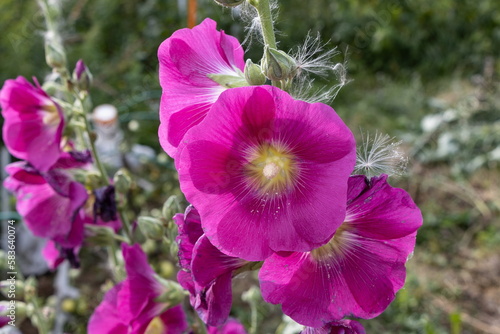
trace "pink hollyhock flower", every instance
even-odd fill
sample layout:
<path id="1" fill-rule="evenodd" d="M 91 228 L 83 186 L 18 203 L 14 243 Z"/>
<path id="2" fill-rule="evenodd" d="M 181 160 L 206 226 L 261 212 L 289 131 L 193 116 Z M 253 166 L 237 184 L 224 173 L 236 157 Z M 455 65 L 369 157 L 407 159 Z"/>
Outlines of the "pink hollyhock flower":
<path id="1" fill-rule="evenodd" d="M 322 327 L 318 328 L 313 328 L 309 327 L 304 329 L 300 334 L 367 334 L 364 328 L 358 321 L 350 320 L 346 319 L 346 320 L 335 321 L 327 324 Z"/>
<path id="2" fill-rule="evenodd" d="M 176 165 L 179 172 L 181 188 L 186 197 L 198 210 L 201 216 L 203 229 L 212 243 L 224 253 L 251 261 L 261 261 L 277 251 L 309 251 L 326 243 L 344 219 L 346 203 L 347 181 L 355 163 L 355 143 L 352 133 L 331 107 L 320 103 L 311 104 L 293 99 L 285 92 L 272 86 L 254 86 L 230 89 L 221 95 L 203 122 L 184 137 L 182 151 Z"/>
<path id="3" fill-rule="evenodd" d="M 209 77 L 224 77 L 233 83 L 231 87 L 244 80 L 242 73 L 245 65 L 242 48 L 236 38 L 227 35 L 222 31 L 216 30 L 216 22 L 210 19 L 205 19 L 201 24 L 191 29 L 182 29 L 177 31 L 160 45 L 158 52 L 160 66 L 159 71 L 160 81 L 163 91 L 160 106 L 160 115 L 159 140 L 163 148 L 170 156 L 175 157 L 180 142 L 189 129 L 203 120 L 211 106 L 226 88 Z"/>
<path id="4" fill-rule="evenodd" d="M 228 318 L 232 303 L 232 288 L 231 283 L 234 272 L 246 265 L 247 261 L 225 255 L 212 245 L 202 231 L 199 215 L 194 207 L 189 206 L 184 215 L 180 214 L 174 215 L 174 220 L 179 227 L 179 235 L 177 239 L 179 246 L 179 261 L 183 270 L 178 273 L 178 281 L 182 287 L 190 292 L 190 302 L 203 321 L 210 326 L 219 326 L 224 324 Z"/>
<path id="5" fill-rule="evenodd" d="M 214 327 L 208 326 L 207 329 L 208 334 L 247 334 L 247 333 L 244 327 L 238 320 L 230 318 L 224 325 L 218 327 Z"/>
<path id="6" fill-rule="evenodd" d="M 14 80 L 7 80 L 0 92 L 0 104 L 4 118 L 3 131 L 3 140 L 10 153 L 16 157 L 27 161 L 39 171 L 47 171 L 59 158 L 61 154 L 61 139 L 64 122 L 62 110 L 40 87 L 36 81 L 36 87 L 32 85 L 22 76 Z"/>
<path id="7" fill-rule="evenodd" d="M 144 333 L 171 334 L 180 334 L 187 330 L 187 322 L 186 317 L 181 307 L 177 306 L 167 309 L 168 305 L 156 301 L 166 290 L 155 278 L 155 273 L 148 263 L 147 258 L 139 245 L 129 246 L 123 243 L 122 248 L 127 276 L 126 280 L 118 284 L 108 292 L 89 320 L 88 333 L 93 334 L 107 333 L 120 334 L 140 334 Z"/>
<path id="8" fill-rule="evenodd" d="M 85 187 L 72 179 L 70 175 L 63 169 L 56 168 L 43 173 L 39 172 L 25 162 L 16 162 L 6 166 L 6 171 L 10 175 L 4 182 L 4 186 L 10 191 L 14 193 L 17 199 L 16 208 L 33 234 L 39 237 L 51 239 L 64 248 L 72 248 L 81 244 L 83 240 L 83 222 L 79 215 L 79 211 L 85 203 L 88 197 Z"/>
<path id="9" fill-rule="evenodd" d="M 383 312 L 394 298 L 396 293 L 404 284 L 406 274 L 405 264 L 415 245 L 416 231 L 422 224 L 422 217 L 420 211 L 411 198 L 404 190 L 391 187 L 387 182 L 387 174 L 370 180 L 363 176 L 354 176 L 349 179 L 347 213 L 344 223 L 338 228 L 333 237 L 326 245 L 309 252 L 285 252 L 273 255 L 266 260 L 259 274 L 262 294 L 265 301 L 275 304 L 282 304 L 283 312 L 300 324 L 313 327 L 319 327 L 326 323 L 339 320 L 346 316 L 353 316 L 363 318 L 372 318 Z"/>

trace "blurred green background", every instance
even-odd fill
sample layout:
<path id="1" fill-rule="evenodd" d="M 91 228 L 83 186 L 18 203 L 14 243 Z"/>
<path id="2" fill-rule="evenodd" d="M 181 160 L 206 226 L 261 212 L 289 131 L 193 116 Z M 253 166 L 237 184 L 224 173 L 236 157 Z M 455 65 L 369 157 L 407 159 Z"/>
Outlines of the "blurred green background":
<path id="1" fill-rule="evenodd" d="M 277 0 L 280 8 L 276 23 L 280 48 L 287 51 L 302 43 L 309 31 L 314 35 L 320 31 L 323 42 L 339 49 L 338 62 L 347 61 L 349 82 L 331 104 L 360 140 L 362 132 L 382 132 L 403 141 L 402 145 L 410 160 L 405 176 L 390 179 L 392 184 L 408 190 L 423 211 L 424 225 L 420 231 L 414 256 L 408 264 L 408 279 L 405 288 L 399 292 L 396 300 L 383 315 L 363 323 L 369 333 L 500 333 L 500 167 L 500 100 L 499 96 L 500 52 L 500 2 L 496 0 L 363 0 Z M 78 59 L 83 58 L 95 77 L 92 95 L 94 104 L 110 103 L 117 106 L 127 141 L 152 146 L 161 157 L 157 136 L 159 98 L 161 93 L 157 77 L 158 64 L 156 54 L 159 44 L 176 30 L 186 26 L 185 1 L 169 0 L 62 0 L 65 20 L 61 28 L 71 70 Z M 0 81 L 19 76 L 43 78 L 51 72 L 45 64 L 43 46 L 44 18 L 33 0 L 2 0 L 0 4 L 0 55 Z M 245 30 L 237 12 L 222 8 L 207 0 L 198 0 L 198 23 L 207 16 L 216 20 L 221 28 L 241 41 L 245 40 Z M 163 170 L 172 166 L 167 162 L 145 170 L 143 177 L 153 181 L 156 187 L 139 205 L 159 206 L 173 191 L 172 175 Z M 262 52 L 259 43 L 254 40 L 248 47 L 247 55 L 257 62 Z M 249 321 L 245 304 L 236 300 L 234 313 Z M 317 78 L 314 85 L 335 85 L 335 78 Z M 279 319 L 276 308 L 264 306 L 263 313 Z M 265 324 L 277 322 L 271 319 L 264 323 L 265 334 L 273 331 Z"/>

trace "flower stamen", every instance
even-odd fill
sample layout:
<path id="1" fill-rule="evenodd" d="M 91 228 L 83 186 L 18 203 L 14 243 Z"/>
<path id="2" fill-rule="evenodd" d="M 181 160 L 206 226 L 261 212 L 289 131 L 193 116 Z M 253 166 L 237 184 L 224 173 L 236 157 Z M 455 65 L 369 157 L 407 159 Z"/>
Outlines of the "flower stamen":
<path id="1" fill-rule="evenodd" d="M 267 144 L 263 144 L 256 149 L 250 156 L 248 160 L 250 161 L 246 166 L 246 172 L 252 184 L 265 193 L 270 191 L 275 192 L 282 191 L 291 185 L 296 174 L 296 165 L 294 157 L 287 149 L 279 147 L 279 145 Z"/>

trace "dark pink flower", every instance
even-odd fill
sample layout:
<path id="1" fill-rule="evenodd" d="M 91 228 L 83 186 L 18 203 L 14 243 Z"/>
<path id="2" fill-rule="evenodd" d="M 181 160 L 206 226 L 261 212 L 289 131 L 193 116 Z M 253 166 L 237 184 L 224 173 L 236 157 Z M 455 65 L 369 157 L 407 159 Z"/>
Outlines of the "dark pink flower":
<path id="1" fill-rule="evenodd" d="M 155 300 L 165 291 L 162 286 L 155 278 L 155 273 L 148 263 L 147 258 L 138 244 L 131 246 L 123 244 L 122 249 L 127 275 L 126 280 L 118 284 L 105 294 L 104 299 L 94 312 L 89 321 L 88 328 L 88 334 L 141 334 L 149 330 L 154 333 L 169 334 L 182 334 L 187 328 L 186 317 L 181 307 L 177 306 L 167 309 L 167 305 Z"/>
<path id="2" fill-rule="evenodd" d="M 416 230 L 422 225 L 422 217 L 420 211 L 411 198 L 404 190 L 391 187 L 387 182 L 387 175 L 370 179 L 363 176 L 352 176 L 349 181 L 347 213 L 344 223 L 338 228 L 333 237 L 326 245 L 309 252 L 285 252 L 273 255 L 265 261 L 259 275 L 264 300 L 274 304 L 282 304 L 283 312 L 297 322 L 307 326 L 319 327 L 328 322 L 341 320 L 345 316 L 353 316 L 363 318 L 372 318 L 383 312 L 394 298 L 396 293 L 404 284 L 406 274 L 405 264 L 415 245 Z"/>
<path id="3" fill-rule="evenodd" d="M 53 164 L 58 160 L 61 153 L 61 139 L 64 122 L 63 114 L 61 108 L 39 87 L 38 82 L 36 87 L 31 84 L 22 76 L 14 80 L 7 80 L 0 92 L 0 102 L 4 119 L 3 130 L 3 140 L 10 153 L 16 157 L 27 161 L 39 171 L 48 171 Z"/>
<path id="4" fill-rule="evenodd" d="M 175 157 L 177 149 L 186 132 L 192 127 L 200 122 L 221 93 L 227 88 L 208 77 L 214 75 L 233 77 L 237 80 L 244 80 L 242 74 L 245 64 L 243 57 L 243 50 L 236 38 L 227 35 L 222 31 L 216 30 L 216 23 L 210 19 L 205 19 L 201 24 L 191 29 L 182 29 L 177 31 L 169 38 L 162 43 L 158 50 L 160 82 L 163 90 L 160 106 L 160 116 L 159 139 L 163 148 L 170 156 Z"/>
<path id="5" fill-rule="evenodd" d="M 198 212 L 192 205 L 188 205 L 184 214 L 178 213 L 172 218 L 178 227 L 178 235 L 176 239 L 179 246 L 179 250 L 178 255 L 181 268 L 185 270 L 191 270 L 191 264 L 193 248 L 196 242 L 203 234 L 200 217 Z"/>
<path id="6" fill-rule="evenodd" d="M 104 222 L 117 221 L 117 210 L 115 194 L 115 188 L 113 185 L 109 185 L 94 190 L 94 195 L 95 199 L 93 207 L 94 215 L 94 220 L 96 223 L 98 218 Z"/>
<path id="7" fill-rule="evenodd" d="M 211 326 L 219 326 L 225 323 L 230 313 L 232 302 L 232 281 L 233 273 L 248 263 L 247 261 L 225 255 L 212 245 L 202 231 L 198 213 L 194 207 L 189 206 L 184 215 L 178 214 L 173 217 L 179 228 L 179 235 L 177 239 L 179 246 L 179 258 L 182 270 L 178 273 L 178 281 L 182 287 L 189 291 L 191 304 L 205 323 Z"/>
<path id="8" fill-rule="evenodd" d="M 359 322 L 352 320 L 344 319 L 346 320 L 335 321 L 327 324 L 322 327 L 318 328 L 314 328 L 308 327 L 303 330 L 300 334 L 367 334 L 363 327 Z"/>
<path id="9" fill-rule="evenodd" d="M 223 325 L 216 327 L 208 326 L 207 329 L 208 334 L 247 334 L 247 333 L 244 327 L 238 320 L 231 318 L 229 318 L 227 322 Z"/>
<path id="10" fill-rule="evenodd" d="M 52 169 L 46 172 L 39 172 L 25 162 L 17 162 L 6 166 L 6 171 L 10 175 L 4 182 L 4 186 L 10 191 L 14 193 L 17 199 L 16 208 L 33 234 L 39 237 L 51 239 L 64 248 L 72 248 L 80 245 L 83 240 L 83 222 L 78 213 L 88 198 L 87 191 L 84 186 L 73 180 L 69 174 L 63 169 Z"/>
<path id="11" fill-rule="evenodd" d="M 282 90 L 269 86 L 255 86 L 229 89 L 222 94 L 204 120 L 184 137 L 180 157 L 175 163 L 179 172 L 181 188 L 189 202 L 193 204 L 200 213 L 203 229 L 212 243 L 226 254 L 252 261 L 261 261 L 277 251 L 309 251 L 326 243 L 344 219 L 346 203 L 347 181 L 355 163 L 355 143 L 352 133 L 331 107 L 320 103 L 311 104 L 295 100 Z"/>

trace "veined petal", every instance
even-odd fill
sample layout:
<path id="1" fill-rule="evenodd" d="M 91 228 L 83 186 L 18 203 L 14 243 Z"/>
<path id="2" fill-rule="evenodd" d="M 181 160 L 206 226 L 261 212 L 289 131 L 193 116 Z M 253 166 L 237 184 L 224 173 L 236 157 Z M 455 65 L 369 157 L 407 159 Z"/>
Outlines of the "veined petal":
<path id="1" fill-rule="evenodd" d="M 24 159 L 41 171 L 46 171 L 55 164 L 61 154 L 61 139 L 64 122 L 62 110 L 41 88 L 33 86 L 22 76 L 14 80 L 7 80 L 0 92 L 0 104 L 4 121 L 2 135 L 5 143 L 11 154 L 20 159 Z"/>
<path id="2" fill-rule="evenodd" d="M 201 287 L 206 287 L 212 282 L 220 276 L 226 273 L 231 273 L 249 262 L 238 258 L 232 257 L 225 254 L 212 245 L 206 236 L 204 234 L 197 242 L 194 248 L 193 253 L 192 268 L 191 268 L 194 280 Z"/>
<path id="3" fill-rule="evenodd" d="M 270 86 L 254 86 L 230 89 L 221 95 L 205 119 L 184 137 L 176 164 L 179 174 L 181 188 L 189 202 L 197 208 L 201 217 L 203 229 L 212 243 L 224 253 L 250 261 L 261 261 L 277 251 L 309 251 L 327 242 L 344 219 L 346 205 L 347 181 L 355 163 L 354 139 L 351 132 L 330 107 L 322 104 L 310 104 L 292 99 L 287 93 Z"/>
<path id="4" fill-rule="evenodd" d="M 259 275 L 264 300 L 276 304 L 282 304 L 283 312 L 296 321 L 306 326 L 319 327 L 326 323 L 341 320 L 345 315 L 370 319 L 383 312 L 394 298 L 396 293 L 404 284 L 406 274 L 405 263 L 415 244 L 416 229 L 422 224 L 422 214 L 405 191 L 387 185 L 386 176 L 376 177 L 369 180 L 365 177 L 354 176 L 349 179 L 348 201 L 346 221 L 337 229 L 334 236 L 327 244 L 309 252 L 300 252 L 274 254 L 265 261 Z"/>
<path id="5" fill-rule="evenodd" d="M 177 149 L 188 130 L 199 123 L 205 116 L 220 94 L 227 89 L 209 77 L 211 75 L 222 75 L 231 77 L 240 78 L 244 69 L 243 50 L 241 46 L 235 38 L 216 30 L 216 24 L 213 20 L 205 19 L 201 24 L 191 29 L 182 29 L 177 31 L 169 38 L 162 43 L 158 51 L 158 57 L 160 64 L 160 81 L 163 91 L 160 106 L 160 119 L 159 136 L 162 147 L 171 157 L 176 157 Z"/>

